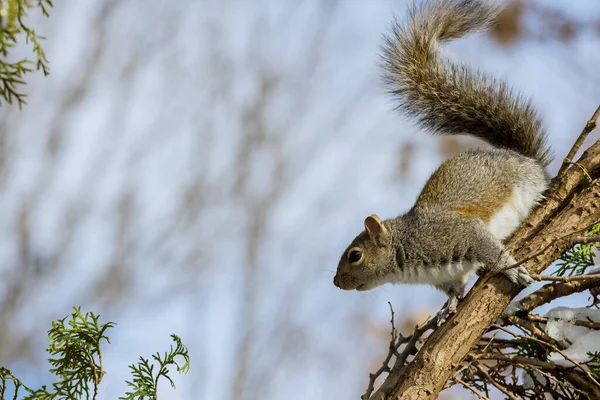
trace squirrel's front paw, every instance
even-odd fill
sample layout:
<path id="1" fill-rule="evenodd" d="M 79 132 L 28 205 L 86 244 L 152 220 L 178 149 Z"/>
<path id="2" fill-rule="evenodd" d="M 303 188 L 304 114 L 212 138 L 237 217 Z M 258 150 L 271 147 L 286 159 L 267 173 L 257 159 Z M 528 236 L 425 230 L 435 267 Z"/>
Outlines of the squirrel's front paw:
<path id="1" fill-rule="evenodd" d="M 514 283 L 523 286 L 527 287 L 534 281 L 528 272 L 523 266 L 513 267 L 511 268 L 512 265 L 516 264 L 516 260 L 511 256 L 509 252 L 505 252 L 502 256 L 499 265 L 499 270 L 506 276 Z"/>
<path id="2" fill-rule="evenodd" d="M 514 268 L 508 269 L 503 272 L 513 283 L 527 287 L 531 284 L 534 280 L 523 266 L 519 266 Z"/>

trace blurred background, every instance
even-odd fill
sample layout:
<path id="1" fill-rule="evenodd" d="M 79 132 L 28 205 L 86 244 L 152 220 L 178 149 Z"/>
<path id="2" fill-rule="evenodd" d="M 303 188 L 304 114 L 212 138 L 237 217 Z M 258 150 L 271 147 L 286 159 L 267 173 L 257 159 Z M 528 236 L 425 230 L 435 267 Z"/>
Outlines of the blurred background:
<path id="1" fill-rule="evenodd" d="M 50 77 L 30 76 L 27 107 L 3 106 L 0 111 L 0 362 L 31 386 L 51 382 L 46 360 L 46 333 L 51 321 L 68 314 L 74 304 L 118 323 L 104 352 L 106 374 L 99 398 L 111 400 L 124 393 L 129 364 L 169 347 L 171 332 L 182 336 L 193 360 L 188 376 L 176 376 L 177 391 L 163 385 L 160 399 L 356 399 L 365 391 L 369 371 L 377 370 L 387 350 L 390 329 L 388 300 L 393 304 L 400 329 L 405 334 L 443 304 L 445 296 L 426 286 L 386 286 L 367 293 L 343 292 L 331 283 L 342 250 L 361 229 L 364 217 L 374 212 L 387 219 L 409 209 L 428 175 L 445 159 L 466 148 L 483 145 L 469 138 L 431 138 L 394 113 L 378 77 L 379 44 L 393 14 L 403 15 L 407 4 L 401 0 L 171 0 L 65 0 L 57 2 L 49 20 L 33 15 L 31 25 L 48 39 L 43 43 L 52 69 Z M 499 27 L 488 34 L 471 37 L 448 46 L 449 55 L 507 79 L 532 98 L 545 120 L 558 160 L 564 155 L 600 101 L 600 3 L 596 0 L 510 0 Z"/>

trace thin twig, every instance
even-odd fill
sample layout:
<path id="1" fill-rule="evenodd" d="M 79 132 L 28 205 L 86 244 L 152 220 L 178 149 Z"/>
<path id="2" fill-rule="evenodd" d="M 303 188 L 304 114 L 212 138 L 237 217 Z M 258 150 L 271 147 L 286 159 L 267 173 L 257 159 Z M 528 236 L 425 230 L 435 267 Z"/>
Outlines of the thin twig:
<path id="1" fill-rule="evenodd" d="M 514 316 L 511 316 L 506 318 L 508 322 L 525 333 L 529 337 L 534 336 L 538 338 L 546 343 L 554 346 L 558 348 L 563 347 L 561 343 L 550 336 L 543 331 L 533 322 Z M 525 331 L 528 330 L 529 332 Z"/>
<path id="2" fill-rule="evenodd" d="M 403 351 L 399 356 L 395 364 L 399 363 L 404 364 L 409 355 L 413 354 L 416 350 L 416 346 L 415 346 L 419 339 L 427 330 L 435 328 L 437 325 L 437 317 L 435 317 L 427 321 L 422 325 L 416 327 L 407 345 Z"/>
<path id="3" fill-rule="evenodd" d="M 489 374 L 481 365 L 476 359 L 473 363 L 473 366 L 495 387 L 504 394 L 511 400 L 520 400 L 520 399 L 511 393 L 505 388 L 494 380 Z"/>
<path id="4" fill-rule="evenodd" d="M 393 355 L 397 354 L 397 343 L 396 343 L 398 334 L 394 323 L 394 311 L 390 301 L 388 303 L 390 308 L 391 314 L 391 318 L 390 322 L 392 327 L 388 353 L 380 368 L 374 373 L 369 374 L 369 383 L 365 393 L 361 397 L 362 400 L 368 400 L 370 396 L 374 389 L 374 385 L 376 380 L 381 374 L 385 372 L 390 372 L 389 363 Z"/>
<path id="5" fill-rule="evenodd" d="M 534 371 L 542 375 L 548 379 L 553 381 L 563 389 L 563 391 L 568 390 L 573 390 L 581 394 L 587 395 L 586 394 L 586 393 L 580 389 L 574 386 L 566 384 L 563 380 L 559 379 L 550 373 L 547 372 L 539 369 L 534 369 L 524 365 L 524 369 L 526 369 L 530 371 Z"/>
<path id="6" fill-rule="evenodd" d="M 600 274 L 590 274 L 588 275 L 584 274 L 569 276 L 560 276 L 542 275 L 532 274 L 531 277 L 539 281 L 544 281 L 567 282 L 578 281 L 591 280 L 600 280 Z"/>
<path id="7" fill-rule="evenodd" d="M 516 348 L 520 346 L 521 344 L 519 341 L 515 340 L 499 338 L 494 337 L 493 340 L 494 344 L 503 346 L 508 347 Z M 493 339 L 492 338 L 482 337 L 479 342 L 489 342 Z M 494 336 L 498 333 L 496 332 L 495 331 Z M 487 347 L 487 343 L 486 343 L 486 347 Z"/>
<path id="8" fill-rule="evenodd" d="M 497 335 L 498 332 L 494 332 L 493 336 L 490 338 L 485 338 L 489 340 L 488 342 L 481 351 L 483 353 L 487 351 L 487 350 L 491 345 L 495 339 Z M 456 375 L 460 374 L 465 369 L 469 368 L 472 362 L 472 361 L 476 359 L 474 357 L 473 359 L 456 371 L 455 374 Z"/>
<path id="9" fill-rule="evenodd" d="M 523 364 L 527 364 L 539 368 L 547 370 L 564 370 L 565 368 L 559 365 L 542 361 L 535 359 L 520 356 L 512 355 L 501 353 L 493 353 L 487 352 L 474 355 L 472 353 L 471 356 L 476 359 L 487 360 L 493 360 L 504 361 L 511 364 L 519 363 Z"/>
<path id="10" fill-rule="evenodd" d="M 461 384 L 463 387 L 469 390 L 474 394 L 480 399 L 487 400 L 492 400 L 492 399 L 484 395 L 469 384 L 458 377 L 454 377 L 454 380 Z"/>
<path id="11" fill-rule="evenodd" d="M 573 391 L 588 397 L 587 393 L 576 387 L 565 382 L 565 379 L 563 373 L 567 372 L 564 367 L 560 367 L 553 364 L 549 364 L 558 367 L 556 370 L 549 370 L 552 372 L 547 372 L 528 364 L 517 363 L 515 365 L 528 372 L 533 381 L 543 386 L 545 390 L 550 390 L 556 393 L 556 389 L 554 389 L 549 385 L 544 385 L 535 377 L 534 373 L 540 374 L 550 381 L 554 382 L 563 392 L 563 396 L 567 398 L 571 398 L 571 395 L 564 395 Z M 557 374 L 558 376 L 553 375 L 553 373 Z"/>
<path id="12" fill-rule="evenodd" d="M 574 360 L 567 355 L 560 349 L 556 346 L 552 344 L 536 338 L 532 336 L 525 336 L 517 334 L 499 325 L 494 324 L 494 326 L 514 336 L 534 341 L 544 346 L 548 346 L 558 353 L 564 358 L 575 366 L 579 368 L 587 376 L 589 380 L 595 384 L 597 388 L 600 388 L 600 383 L 596 380 L 592 374 L 579 363 Z"/>
<path id="13" fill-rule="evenodd" d="M 438 318 L 437 316 L 424 322 L 420 327 L 417 325 L 410 336 L 400 337 L 397 341 L 395 346 L 394 353 L 396 355 L 396 359 L 392 368 L 403 368 L 409 356 L 417 352 L 416 345 L 423 334 L 429 330 L 437 327 L 438 322 Z M 402 352 L 398 354 L 398 350 L 402 344 L 406 344 L 406 345 Z M 381 386 L 373 396 L 377 398 L 378 392 L 382 389 Z"/>
<path id="14" fill-rule="evenodd" d="M 595 129 L 597 125 L 597 121 L 600 116 L 600 105 L 598 107 L 592 116 L 587 122 L 581 133 L 575 142 L 567 155 L 564 160 L 557 175 L 558 178 L 563 175 L 566 171 L 569 166 L 573 163 L 573 159 L 583 144 L 588 135 Z"/>
<path id="15" fill-rule="evenodd" d="M 589 321 L 576 320 L 569 323 L 574 325 L 586 327 L 592 329 L 600 329 L 600 323 Z M 534 314 L 529 314 L 521 318 L 534 322 L 542 323 L 547 324 L 549 320 L 549 318 Z"/>

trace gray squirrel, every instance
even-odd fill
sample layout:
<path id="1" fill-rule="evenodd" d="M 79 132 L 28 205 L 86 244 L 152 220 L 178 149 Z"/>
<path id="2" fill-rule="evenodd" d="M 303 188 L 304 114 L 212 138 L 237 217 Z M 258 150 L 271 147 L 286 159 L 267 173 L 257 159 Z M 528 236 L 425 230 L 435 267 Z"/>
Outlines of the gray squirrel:
<path id="1" fill-rule="evenodd" d="M 413 207 L 404 215 L 384 221 L 374 214 L 364 220 L 364 230 L 352 241 L 341 257 L 333 283 L 343 290 L 366 291 L 386 283 L 430 284 L 446 293 L 449 299 L 441 313 L 454 313 L 472 271 L 500 271 L 516 284 L 528 286 L 533 280 L 522 266 L 510 268 L 516 261 L 503 249 L 503 245 L 542 199 L 550 181 L 545 170 L 551 160 L 551 152 L 546 143 L 546 133 L 530 101 L 517 94 L 504 82 L 461 64 L 455 64 L 440 57 L 439 44 L 488 27 L 495 19 L 501 8 L 484 0 L 428 0 L 412 7 L 404 23 L 395 22 L 383 48 L 384 81 L 402 113 L 416 120 L 419 126 L 439 135 L 468 134 L 487 141 L 494 148 L 466 151 L 444 162 L 429 178 Z"/>

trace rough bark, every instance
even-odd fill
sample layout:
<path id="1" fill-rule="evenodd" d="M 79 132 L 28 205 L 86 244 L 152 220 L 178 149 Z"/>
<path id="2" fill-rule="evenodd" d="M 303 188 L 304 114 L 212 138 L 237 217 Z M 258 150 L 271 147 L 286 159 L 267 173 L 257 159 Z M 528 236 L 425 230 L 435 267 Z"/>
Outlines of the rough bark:
<path id="1" fill-rule="evenodd" d="M 459 306 L 456 314 L 430 335 L 410 364 L 394 366 L 380 388 L 372 395 L 370 399 L 435 399 L 455 370 L 492 324 L 499 319 L 509 303 L 521 290 L 502 275 L 481 277 Z M 561 255 L 569 247 L 568 235 L 581 232 L 600 219 L 600 179 L 596 179 L 600 171 L 600 140 L 585 151 L 576 163 L 566 160 L 564 166 L 553 181 L 545 203 L 535 210 L 515 234 L 507 246 L 517 260 L 521 260 L 530 273 L 539 274 Z M 591 120 L 582 134 L 586 136 L 596 123 Z M 580 147 L 583 140 L 578 139 L 577 143 Z"/>

